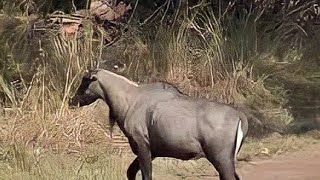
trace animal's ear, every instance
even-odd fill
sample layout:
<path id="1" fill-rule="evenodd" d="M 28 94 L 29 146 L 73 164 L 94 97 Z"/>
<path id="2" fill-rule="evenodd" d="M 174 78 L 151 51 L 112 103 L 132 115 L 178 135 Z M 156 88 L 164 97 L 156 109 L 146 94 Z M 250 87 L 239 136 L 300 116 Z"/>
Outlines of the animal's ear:
<path id="1" fill-rule="evenodd" d="M 83 72 L 83 78 L 88 79 L 90 79 L 91 74 L 90 73 L 88 70 L 85 70 L 84 74 Z"/>
<path id="2" fill-rule="evenodd" d="M 84 73 L 83 79 L 84 78 L 91 81 L 96 81 L 97 79 L 96 73 L 95 75 L 93 72 L 86 70 Z"/>
<path id="3" fill-rule="evenodd" d="M 90 77 L 90 80 L 95 81 L 97 80 L 97 78 L 96 74 L 92 74 Z"/>

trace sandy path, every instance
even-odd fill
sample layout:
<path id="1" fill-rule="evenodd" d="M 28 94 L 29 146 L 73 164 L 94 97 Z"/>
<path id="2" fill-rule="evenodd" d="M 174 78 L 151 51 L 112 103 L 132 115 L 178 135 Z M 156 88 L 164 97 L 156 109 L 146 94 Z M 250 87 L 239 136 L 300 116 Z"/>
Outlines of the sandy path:
<path id="1" fill-rule="evenodd" d="M 246 180 L 258 180 L 256 179 L 263 180 L 320 180 L 320 143 L 311 146 L 303 150 L 295 152 L 283 154 L 276 157 L 272 159 L 268 160 L 253 161 L 252 163 L 245 165 L 238 170 L 242 178 Z"/>

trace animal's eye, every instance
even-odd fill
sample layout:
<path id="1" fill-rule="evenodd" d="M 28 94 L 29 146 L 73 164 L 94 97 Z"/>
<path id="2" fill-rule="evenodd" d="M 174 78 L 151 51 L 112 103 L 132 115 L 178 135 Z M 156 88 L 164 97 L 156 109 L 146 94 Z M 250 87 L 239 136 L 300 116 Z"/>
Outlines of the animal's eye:
<path id="1" fill-rule="evenodd" d="M 120 61 L 120 63 L 113 65 L 112 69 L 114 69 L 112 70 L 120 73 L 126 70 L 126 64 L 125 63 L 121 63 Z"/>
<path id="2" fill-rule="evenodd" d="M 85 94 L 91 94 L 92 93 L 90 89 L 86 89 L 85 92 Z"/>

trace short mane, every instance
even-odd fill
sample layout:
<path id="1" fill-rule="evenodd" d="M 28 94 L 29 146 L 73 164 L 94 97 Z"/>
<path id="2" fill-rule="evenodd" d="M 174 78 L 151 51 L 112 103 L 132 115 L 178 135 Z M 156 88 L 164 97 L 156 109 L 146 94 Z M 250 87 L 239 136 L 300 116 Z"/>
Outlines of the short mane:
<path id="1" fill-rule="evenodd" d="M 97 70 L 100 71 L 102 71 L 106 73 L 110 74 L 116 77 L 125 81 L 130 84 L 134 85 L 134 86 L 138 87 L 140 86 L 136 83 L 123 76 L 117 74 L 107 70 L 101 69 Z"/>
<path id="2" fill-rule="evenodd" d="M 183 95 L 190 96 L 188 95 L 180 90 L 180 89 L 177 85 L 170 82 L 168 82 L 164 80 L 160 80 L 159 82 L 172 87 L 173 88 L 178 92 Z"/>

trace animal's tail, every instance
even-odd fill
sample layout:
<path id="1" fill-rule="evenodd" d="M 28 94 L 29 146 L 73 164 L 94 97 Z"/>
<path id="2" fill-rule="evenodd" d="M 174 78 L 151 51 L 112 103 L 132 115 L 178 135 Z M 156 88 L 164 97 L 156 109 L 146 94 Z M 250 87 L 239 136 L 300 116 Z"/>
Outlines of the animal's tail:
<path id="1" fill-rule="evenodd" d="M 239 152 L 241 148 L 245 137 L 246 137 L 248 129 L 248 125 L 247 118 L 242 114 L 241 114 L 238 124 L 236 136 L 235 147 L 235 153 L 234 157 L 236 162 L 236 157 Z"/>

